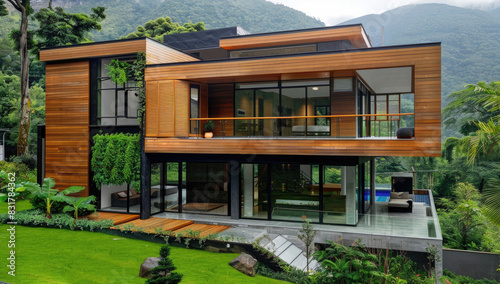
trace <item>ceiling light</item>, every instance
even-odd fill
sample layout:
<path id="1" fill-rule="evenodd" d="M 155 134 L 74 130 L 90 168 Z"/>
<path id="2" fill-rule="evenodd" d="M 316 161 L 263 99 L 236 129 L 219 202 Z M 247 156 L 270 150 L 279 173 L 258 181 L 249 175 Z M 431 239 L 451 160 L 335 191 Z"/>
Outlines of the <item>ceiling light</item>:
<path id="1" fill-rule="evenodd" d="M 320 88 L 317 87 L 312 87 L 312 90 L 316 91 Z"/>

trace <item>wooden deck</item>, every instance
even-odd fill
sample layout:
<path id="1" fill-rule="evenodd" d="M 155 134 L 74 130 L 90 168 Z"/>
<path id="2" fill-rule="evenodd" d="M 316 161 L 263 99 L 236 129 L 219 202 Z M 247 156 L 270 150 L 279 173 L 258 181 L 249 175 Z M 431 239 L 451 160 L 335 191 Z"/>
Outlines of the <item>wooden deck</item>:
<path id="1" fill-rule="evenodd" d="M 96 221 L 105 220 L 111 220 L 113 221 L 115 226 L 117 225 L 121 225 L 124 223 L 126 223 L 140 218 L 140 215 L 134 214 L 123 214 L 119 213 L 103 212 L 98 212 L 98 214 L 92 214 L 82 217 L 78 218 L 80 219 L 84 219 Z"/>
<path id="2" fill-rule="evenodd" d="M 175 233 L 181 232 L 188 231 L 186 230 L 200 231 L 200 237 L 205 237 L 210 234 L 216 234 L 224 231 L 232 227 L 228 226 L 217 225 L 199 224 L 192 224 L 174 231 Z"/>
<path id="3" fill-rule="evenodd" d="M 103 212 L 98 212 L 98 214 L 92 214 L 79 218 L 82 219 L 95 220 L 95 221 L 108 219 L 113 221 L 115 226 L 120 225 L 122 227 L 131 224 L 135 227 L 143 228 L 144 232 L 152 234 L 156 233 L 155 228 L 161 228 L 165 231 L 172 231 L 176 233 L 183 232 L 188 230 L 199 231 L 200 233 L 200 237 L 205 237 L 210 234 L 218 234 L 232 227 L 228 226 L 203 224 L 194 224 L 194 221 L 190 220 L 184 220 L 165 218 L 152 217 L 145 220 L 139 220 L 140 215 Z M 116 227 L 112 227 L 111 229 L 117 229 Z"/>

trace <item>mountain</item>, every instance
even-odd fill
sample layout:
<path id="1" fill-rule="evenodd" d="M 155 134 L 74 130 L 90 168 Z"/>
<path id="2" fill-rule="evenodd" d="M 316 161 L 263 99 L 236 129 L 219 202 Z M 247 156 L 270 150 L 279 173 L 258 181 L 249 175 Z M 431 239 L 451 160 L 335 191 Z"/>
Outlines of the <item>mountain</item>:
<path id="1" fill-rule="evenodd" d="M 210 29 L 234 26 L 239 26 L 252 33 L 308 28 L 324 26 L 324 23 L 301 12 L 280 4 L 276 4 L 263 0 L 144 0 L 53 0 L 53 6 L 60 6 L 71 12 L 90 13 L 92 7 L 105 6 L 107 18 L 102 22 L 103 30 L 94 34 L 94 41 L 117 39 L 134 31 L 136 27 L 156 18 L 170 16 L 174 22 L 184 23 L 189 22 L 204 22 L 206 29 Z M 48 0 L 31 0 L 36 2 L 34 6 L 36 10 L 48 6 Z"/>
<path id="2" fill-rule="evenodd" d="M 442 108 L 446 105 L 448 95 L 463 88 L 467 83 L 476 83 L 480 81 L 500 81 L 500 57 L 498 53 L 500 49 L 500 8 L 489 12 L 479 10 L 462 8 L 441 4 L 420 4 L 400 7 L 381 14 L 364 16 L 341 23 L 344 24 L 362 23 L 374 46 L 380 46 L 382 42 L 382 27 L 384 27 L 384 37 L 383 42 L 384 46 L 391 45 L 433 42 L 442 42 Z M 447 129 L 442 132 L 444 137 L 458 135 L 455 129 Z"/>

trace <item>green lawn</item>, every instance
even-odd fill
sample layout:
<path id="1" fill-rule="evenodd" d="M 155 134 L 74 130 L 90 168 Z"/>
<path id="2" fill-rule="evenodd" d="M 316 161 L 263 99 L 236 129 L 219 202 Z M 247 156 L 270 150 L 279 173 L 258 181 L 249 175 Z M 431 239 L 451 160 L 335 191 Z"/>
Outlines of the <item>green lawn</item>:
<path id="1" fill-rule="evenodd" d="M 16 201 L 16 211 L 20 211 L 33 208 L 32 207 L 32 206 L 28 199 L 24 199 L 26 200 L 22 200 Z M 5 202 L 0 202 L 0 214 L 7 213 L 7 205 L 9 205 Z"/>
<path id="2" fill-rule="evenodd" d="M 160 244 L 108 235 L 103 233 L 73 231 L 62 229 L 37 228 L 20 226 L 16 226 L 16 277 L 7 274 L 6 259 L 9 255 L 7 246 L 8 240 L 7 225 L 0 225 L 0 281 L 11 283 L 144 283 L 144 279 L 138 277 L 140 264 L 149 256 L 159 256 Z M 229 261 L 239 254 L 232 254 L 212 253 L 198 250 L 172 247 L 171 252 L 171 257 L 179 272 L 184 275 L 182 283 L 285 283 L 260 276 L 252 278 L 237 271 L 228 265 Z M 18 203 L 18 209 L 30 207 L 23 201 Z M 0 208 L 1 213 L 6 212 L 6 206 L 2 204 Z"/>

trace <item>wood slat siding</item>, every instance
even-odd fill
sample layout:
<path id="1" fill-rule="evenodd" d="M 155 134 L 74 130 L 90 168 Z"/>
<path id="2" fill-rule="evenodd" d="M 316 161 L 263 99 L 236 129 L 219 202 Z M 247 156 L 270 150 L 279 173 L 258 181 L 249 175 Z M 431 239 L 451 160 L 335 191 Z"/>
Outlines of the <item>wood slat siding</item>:
<path id="1" fill-rule="evenodd" d="M 163 137 L 167 137 L 174 136 L 175 132 L 175 117 L 174 98 L 173 94 L 175 93 L 175 85 L 173 80 L 165 81 L 159 82 L 158 88 L 159 96 L 158 100 L 159 100 L 158 108 L 159 110 L 157 117 L 158 123 L 158 136 Z"/>
<path id="2" fill-rule="evenodd" d="M 189 136 L 189 129 L 190 131 L 189 123 L 190 113 L 189 115 L 190 107 L 190 83 L 186 81 L 176 80 L 175 83 L 175 96 L 174 100 L 175 112 L 174 116 L 175 118 L 175 128 L 174 132 L 176 137 L 185 137 Z"/>
<path id="3" fill-rule="evenodd" d="M 199 59 L 190 55 L 164 45 L 158 42 L 151 40 L 147 40 L 146 45 L 146 58 L 147 64 L 157 64 L 177 62 L 195 61 L 199 61 Z"/>
<path id="4" fill-rule="evenodd" d="M 349 92 L 335 93 L 335 91 L 332 95 L 331 106 L 331 115 L 351 115 L 356 113 L 356 97 L 353 92 Z M 331 136 L 350 137 L 356 137 L 356 118 L 331 118 Z"/>
<path id="5" fill-rule="evenodd" d="M 336 156 L 440 156 L 440 141 L 396 140 L 377 140 L 373 139 L 347 140 L 336 140 L 274 139 L 189 139 L 167 138 L 146 138 L 146 153 L 209 154 L 243 154 L 252 155 L 256 154 L 263 155 L 313 155 Z"/>
<path id="6" fill-rule="evenodd" d="M 58 47 L 50 49 L 44 49 L 40 51 L 40 61 L 46 61 L 69 60 L 100 57 L 125 55 L 128 54 L 133 54 L 139 52 L 146 52 L 146 58 L 147 64 L 155 64 L 192 61 L 199 61 L 199 59 L 170 47 L 150 39 L 144 38 L 140 39 L 116 41 L 99 43 L 85 44 L 70 46 Z"/>
<path id="7" fill-rule="evenodd" d="M 208 109 L 208 117 L 212 118 L 225 117 L 234 117 L 234 101 L 233 84 L 209 84 Z M 228 121 L 225 126 L 226 136 L 233 136 L 234 130 L 234 124 L 232 121 Z M 220 133 L 221 128 L 220 123 L 217 122 L 213 133 Z"/>
<path id="8" fill-rule="evenodd" d="M 151 81 L 146 83 L 146 137 L 187 137 L 189 134 L 189 115 L 190 83 L 186 81 L 176 80 L 165 80 L 161 81 Z"/>
<path id="9" fill-rule="evenodd" d="M 107 42 L 100 44 L 84 44 L 72 46 L 49 49 L 40 50 L 40 61 L 73 60 L 75 59 L 86 58 L 113 56 L 137 53 L 138 52 L 146 52 L 146 39 L 142 39 L 138 40 L 127 40 L 123 41 Z"/>
<path id="10" fill-rule="evenodd" d="M 441 47 L 437 45 L 398 48 L 366 50 L 357 52 L 321 54 L 306 56 L 296 56 L 246 60 L 241 60 L 192 64 L 150 67 L 146 69 L 146 80 L 155 80 L 182 79 L 200 82 L 229 82 L 248 81 L 254 78 L 261 78 L 265 75 L 271 78 L 282 77 L 300 73 L 323 72 L 330 74 L 360 69 L 387 68 L 409 66 L 414 67 L 415 115 L 415 140 L 372 140 L 366 139 L 324 140 L 216 140 L 156 139 L 150 136 L 146 143 L 146 151 L 152 153 L 178 153 L 245 154 L 318 155 L 387 156 L 440 156 L 441 149 Z M 233 116 L 234 106 L 232 90 L 232 84 L 209 84 L 209 117 Z M 227 88 L 225 96 L 222 86 Z M 355 114 L 353 109 L 349 114 Z"/>
<path id="11" fill-rule="evenodd" d="M 65 189 L 70 186 L 84 186 L 85 190 L 77 195 L 82 196 L 88 196 L 89 162 L 89 61 L 55 64 L 47 63 L 46 68 L 46 135 L 45 176 L 54 178 L 57 189 Z"/>
<path id="12" fill-rule="evenodd" d="M 227 50 L 242 49 L 267 47 L 276 46 L 291 45 L 341 40 L 350 40 L 355 48 L 363 48 L 368 47 L 366 42 L 363 37 L 361 26 L 352 27 L 337 29 L 324 29 L 305 31 L 296 31 L 289 33 L 267 34 L 248 36 L 242 36 L 234 38 L 220 39 L 220 47 Z"/>

